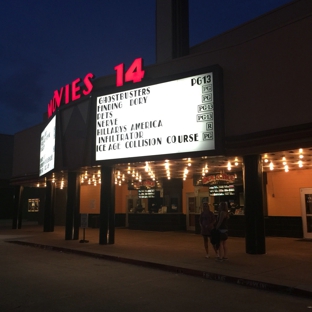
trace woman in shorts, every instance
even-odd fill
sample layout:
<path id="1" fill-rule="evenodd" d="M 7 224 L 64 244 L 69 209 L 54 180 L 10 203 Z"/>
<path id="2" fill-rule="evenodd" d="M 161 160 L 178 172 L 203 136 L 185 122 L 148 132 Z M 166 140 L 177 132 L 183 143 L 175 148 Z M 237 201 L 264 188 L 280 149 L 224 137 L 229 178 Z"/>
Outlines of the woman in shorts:
<path id="1" fill-rule="evenodd" d="M 228 260 L 227 255 L 227 249 L 228 229 L 228 218 L 229 220 L 228 206 L 226 202 L 220 202 L 218 212 L 218 221 L 216 227 L 216 228 L 220 233 L 220 235 L 219 257 L 216 259 L 220 261 Z"/>

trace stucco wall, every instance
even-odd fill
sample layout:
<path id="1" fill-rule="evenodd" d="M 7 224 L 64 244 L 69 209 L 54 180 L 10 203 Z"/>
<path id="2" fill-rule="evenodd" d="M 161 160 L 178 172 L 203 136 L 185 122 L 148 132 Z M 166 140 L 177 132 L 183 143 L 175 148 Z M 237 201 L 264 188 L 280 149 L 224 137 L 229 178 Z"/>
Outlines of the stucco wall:
<path id="1" fill-rule="evenodd" d="M 287 173 L 283 171 L 279 172 L 268 172 L 267 177 L 267 183 L 266 188 L 267 192 L 268 214 L 270 216 L 301 216 L 300 188 L 312 188 L 312 168 L 307 170 L 294 170 L 287 172 Z"/>

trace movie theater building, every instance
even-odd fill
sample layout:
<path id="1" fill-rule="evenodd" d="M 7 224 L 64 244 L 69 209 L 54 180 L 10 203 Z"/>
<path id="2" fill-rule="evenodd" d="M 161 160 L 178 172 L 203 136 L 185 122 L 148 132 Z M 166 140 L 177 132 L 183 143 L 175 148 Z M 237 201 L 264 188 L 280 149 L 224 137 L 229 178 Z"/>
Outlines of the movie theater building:
<path id="1" fill-rule="evenodd" d="M 38 221 L 46 232 L 54 231 L 54 225 L 65 225 L 65 240 L 78 239 L 82 219 L 85 226 L 99 228 L 99 244 L 114 244 L 115 227 L 160 231 L 192 231 L 198 234 L 198 218 L 204 202 L 208 202 L 215 212 L 220 201 L 228 201 L 230 213 L 229 236 L 246 236 L 246 253 L 265 253 L 265 236 L 280 236 L 312 238 L 312 61 L 312 3 L 308 0 L 299 0 L 290 3 L 238 27 L 193 47 L 188 48 L 187 10 L 180 10 L 188 1 L 180 1 L 178 8 L 172 5 L 176 1 L 157 1 L 158 18 L 163 22 L 157 24 L 157 63 L 147 67 L 139 56 L 130 64 L 112 64 L 114 75 L 95 78 L 95 73 L 88 73 L 56 91 L 47 106 L 43 123 L 15 134 L 12 184 L 16 185 L 15 216 L 12 227 L 19 228 L 23 219 Z"/>

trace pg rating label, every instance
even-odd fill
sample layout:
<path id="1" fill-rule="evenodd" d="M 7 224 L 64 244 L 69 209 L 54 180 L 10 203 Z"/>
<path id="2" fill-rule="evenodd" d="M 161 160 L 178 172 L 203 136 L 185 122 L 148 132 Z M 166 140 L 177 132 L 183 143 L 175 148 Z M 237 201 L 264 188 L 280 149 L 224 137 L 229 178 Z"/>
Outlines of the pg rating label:
<path id="1" fill-rule="evenodd" d="M 213 131 L 209 131 L 211 132 L 204 132 L 203 135 L 203 141 L 213 140 Z"/>
<path id="2" fill-rule="evenodd" d="M 200 114 L 199 114 L 196 116 L 197 122 L 202 122 L 209 121 L 213 120 L 213 113 L 211 112 L 212 113 Z"/>
<path id="3" fill-rule="evenodd" d="M 213 110 L 214 106 L 213 108 L 213 103 L 208 103 L 210 104 L 202 104 L 198 105 L 198 113 L 200 113 Z"/>

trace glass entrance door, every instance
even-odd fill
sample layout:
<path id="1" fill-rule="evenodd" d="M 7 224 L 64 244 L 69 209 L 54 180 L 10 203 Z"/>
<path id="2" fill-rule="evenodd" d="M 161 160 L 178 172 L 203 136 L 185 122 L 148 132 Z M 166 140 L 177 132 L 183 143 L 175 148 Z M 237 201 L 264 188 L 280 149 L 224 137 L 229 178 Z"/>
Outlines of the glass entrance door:
<path id="1" fill-rule="evenodd" d="M 139 196 L 130 194 L 126 196 L 127 200 L 126 220 L 126 227 L 129 227 L 129 213 L 134 213 L 135 211 L 136 206 L 138 202 L 138 197 Z"/>
<path id="2" fill-rule="evenodd" d="M 208 192 L 203 192 L 201 193 L 198 192 L 194 193 L 188 193 L 186 194 L 187 198 L 187 206 L 186 227 L 188 231 L 195 231 L 196 223 L 196 215 L 199 215 L 202 211 L 202 206 L 204 202 L 209 202 Z"/>
<path id="3" fill-rule="evenodd" d="M 195 222 L 196 204 L 196 198 L 194 193 L 187 193 L 187 214 L 186 219 L 187 219 L 186 223 L 187 231 L 195 231 Z"/>
<path id="4" fill-rule="evenodd" d="M 301 188 L 300 190 L 301 202 L 302 216 L 303 228 L 303 232 L 304 238 L 308 238 L 311 239 L 312 237 L 312 188 Z"/>

